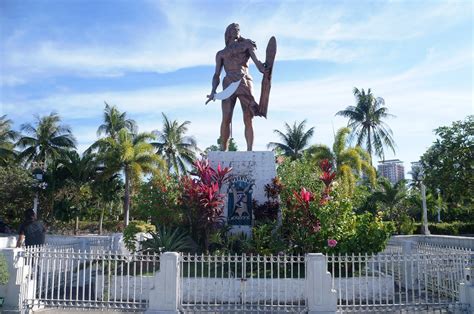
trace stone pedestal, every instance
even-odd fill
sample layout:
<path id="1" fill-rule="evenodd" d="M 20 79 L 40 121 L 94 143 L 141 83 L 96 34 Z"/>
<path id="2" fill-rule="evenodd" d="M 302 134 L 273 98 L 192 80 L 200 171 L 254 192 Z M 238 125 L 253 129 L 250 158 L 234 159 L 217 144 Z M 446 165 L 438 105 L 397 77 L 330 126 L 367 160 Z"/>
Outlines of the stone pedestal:
<path id="1" fill-rule="evenodd" d="M 274 152 L 268 151 L 256 151 L 224 152 L 218 151 L 208 153 L 208 159 L 212 168 L 217 168 L 218 164 L 224 167 L 232 167 L 231 178 L 228 183 L 222 187 L 221 192 L 226 195 L 225 202 L 224 215 L 228 224 L 232 226 L 232 232 L 243 232 L 250 235 L 253 218 L 253 212 L 252 199 L 255 199 L 260 205 L 267 201 L 265 194 L 265 185 L 271 183 L 272 179 L 276 177 L 276 169 Z"/>

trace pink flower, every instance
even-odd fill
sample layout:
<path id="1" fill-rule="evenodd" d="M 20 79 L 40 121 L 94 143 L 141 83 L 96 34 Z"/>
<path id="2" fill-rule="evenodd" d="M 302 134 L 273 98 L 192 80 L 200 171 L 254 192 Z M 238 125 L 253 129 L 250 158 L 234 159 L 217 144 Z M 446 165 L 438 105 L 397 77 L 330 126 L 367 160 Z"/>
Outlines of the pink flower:
<path id="1" fill-rule="evenodd" d="M 334 247 L 337 245 L 337 241 L 334 239 L 328 239 L 327 242 L 329 247 L 333 248 Z"/>

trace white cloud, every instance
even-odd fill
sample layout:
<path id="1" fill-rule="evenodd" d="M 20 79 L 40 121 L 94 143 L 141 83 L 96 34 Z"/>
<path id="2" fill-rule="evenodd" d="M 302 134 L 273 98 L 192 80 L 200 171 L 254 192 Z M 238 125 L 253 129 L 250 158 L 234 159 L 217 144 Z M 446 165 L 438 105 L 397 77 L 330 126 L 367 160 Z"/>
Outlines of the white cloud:
<path id="1" fill-rule="evenodd" d="M 316 59 L 337 62 L 349 62 L 358 58 L 369 58 L 372 50 L 371 46 L 354 43 L 368 40 L 387 41 L 399 41 L 437 31 L 466 18 L 472 18 L 469 14 L 469 4 L 457 1 L 426 3 L 422 6 L 411 3 L 387 3 L 370 6 L 363 10 L 358 6 L 346 6 L 324 5 L 312 2 L 288 2 L 276 3 L 263 7 L 257 3 L 228 5 L 229 12 L 216 12 L 201 9 L 201 2 L 151 2 L 156 6 L 157 14 L 164 14 L 166 23 L 152 25 L 134 34 L 134 38 L 124 38 L 120 46 L 93 39 L 88 42 L 75 42 L 70 38 L 55 40 L 40 38 L 25 42 L 25 30 L 15 30 L 10 37 L 2 39 L 4 46 L 4 71 L 14 75 L 18 84 L 32 75 L 54 75 L 58 73 L 72 73 L 76 75 L 91 75 L 102 76 L 119 75 L 125 71 L 150 71 L 165 72 L 192 66 L 213 64 L 215 52 L 223 48 L 223 35 L 225 26 L 235 20 L 241 24 L 243 35 L 253 39 L 263 48 L 270 35 L 276 35 L 279 43 L 278 59 L 283 60 Z M 265 10 L 264 17 L 259 10 Z M 9 84 L 6 79 L 2 84 Z"/>
<path id="2" fill-rule="evenodd" d="M 433 50 L 424 61 L 396 75 L 369 76 L 365 73 L 341 74 L 316 80 L 293 82 L 280 82 L 273 84 L 268 119 L 254 118 L 255 138 L 255 150 L 266 150 L 267 142 L 280 140 L 273 134 L 273 129 L 282 129 L 284 122 L 290 123 L 307 119 L 309 126 L 315 126 L 314 143 L 332 144 L 334 130 L 346 124 L 346 119 L 334 116 L 336 112 L 354 103 L 352 87 L 366 88 L 371 87 L 375 95 L 384 97 L 387 107 L 397 117 L 387 121 L 393 130 L 395 139 L 398 145 L 397 156 L 406 162 L 416 160 L 434 140 L 433 129 L 441 125 L 449 125 L 451 121 L 463 119 L 467 115 L 473 113 L 473 100 L 472 89 L 448 85 L 431 87 L 430 78 L 434 76 L 455 75 L 460 70 L 472 67 L 471 59 L 463 53 L 447 57 Z M 187 120 L 192 122 L 188 133 L 196 137 L 200 148 L 204 148 L 215 143 L 218 136 L 221 116 L 220 104 L 216 102 L 204 106 L 205 96 L 209 88 L 207 84 L 197 86 L 181 86 L 153 88 L 130 91 L 86 93 L 75 94 L 65 93 L 21 104 L 12 102 L 3 104 L 5 112 L 16 121 L 33 112 L 40 113 L 48 113 L 54 109 L 67 119 L 76 119 L 100 121 L 105 100 L 111 104 L 115 104 L 138 122 L 142 132 L 161 128 L 161 112 L 165 112 L 170 119 Z M 97 126 L 82 126 L 76 122 L 73 126 L 81 149 L 96 139 L 95 133 Z M 240 149 L 245 149 L 244 131 L 240 106 L 237 105 L 234 113 L 233 134 Z"/>

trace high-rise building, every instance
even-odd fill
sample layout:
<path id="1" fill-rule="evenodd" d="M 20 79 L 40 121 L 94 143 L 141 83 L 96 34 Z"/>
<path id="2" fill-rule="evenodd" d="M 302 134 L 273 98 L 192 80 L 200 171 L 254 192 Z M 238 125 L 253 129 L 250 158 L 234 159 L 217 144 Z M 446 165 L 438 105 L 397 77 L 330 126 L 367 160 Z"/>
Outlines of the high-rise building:
<path id="1" fill-rule="evenodd" d="M 396 184 L 399 181 L 404 179 L 405 178 L 404 173 L 404 169 L 403 162 L 398 159 L 395 159 L 391 160 L 387 160 L 379 161 L 378 170 L 379 174 L 384 177 L 388 179 L 392 184 Z"/>

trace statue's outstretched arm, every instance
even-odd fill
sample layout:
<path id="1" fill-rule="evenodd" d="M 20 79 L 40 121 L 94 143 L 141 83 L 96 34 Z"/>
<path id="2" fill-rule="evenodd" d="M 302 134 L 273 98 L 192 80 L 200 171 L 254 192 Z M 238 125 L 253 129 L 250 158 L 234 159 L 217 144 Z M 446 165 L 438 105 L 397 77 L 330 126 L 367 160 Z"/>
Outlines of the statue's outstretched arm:
<path id="1" fill-rule="evenodd" d="M 207 95 L 208 101 L 207 99 L 206 103 L 206 105 L 209 101 L 214 100 L 214 96 L 219 85 L 220 81 L 220 75 L 222 70 L 223 64 L 222 58 L 219 53 L 217 53 L 216 58 L 216 66 L 212 81 L 212 89 L 210 95 Z"/>

